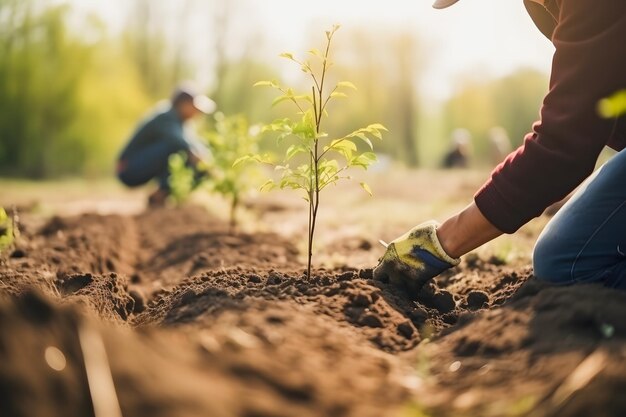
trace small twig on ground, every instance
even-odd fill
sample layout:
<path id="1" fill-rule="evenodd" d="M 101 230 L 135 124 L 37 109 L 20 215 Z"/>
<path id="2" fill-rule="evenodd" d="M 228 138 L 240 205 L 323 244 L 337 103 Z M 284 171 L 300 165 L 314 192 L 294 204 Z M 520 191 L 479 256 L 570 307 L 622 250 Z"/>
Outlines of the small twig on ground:
<path id="1" fill-rule="evenodd" d="M 83 354 L 84 363 L 95 417 L 122 417 L 122 413 L 118 398 L 115 389 L 113 378 L 104 343 L 100 334 L 96 331 L 87 325 L 79 325 L 78 332 L 80 346 Z"/>

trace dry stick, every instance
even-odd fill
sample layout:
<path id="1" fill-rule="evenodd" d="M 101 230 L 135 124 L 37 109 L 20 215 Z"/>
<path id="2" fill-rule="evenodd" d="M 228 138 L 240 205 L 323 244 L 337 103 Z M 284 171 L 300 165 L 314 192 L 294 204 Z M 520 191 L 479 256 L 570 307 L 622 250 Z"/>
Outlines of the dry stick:
<path id="1" fill-rule="evenodd" d="M 536 407 L 540 407 L 543 403 L 547 409 L 542 413 L 533 413 L 532 416 L 537 416 L 558 415 L 558 413 L 571 399 L 575 393 L 580 391 L 586 387 L 597 375 L 605 369 L 608 364 L 608 359 L 607 354 L 598 347 L 584 358 L 574 370 L 559 384 L 539 401 Z"/>
<path id="2" fill-rule="evenodd" d="M 551 401 L 555 409 L 559 409 L 567 403 L 575 393 L 586 387 L 599 373 L 605 369 L 608 363 L 608 358 L 606 353 L 599 349 L 597 349 L 586 357 L 555 391 L 552 397 Z"/>
<path id="3" fill-rule="evenodd" d="M 113 379 L 104 344 L 102 339 L 99 333 L 86 325 L 79 325 L 78 329 L 79 343 L 83 354 L 83 358 L 95 417 L 122 417 L 122 413 L 118 398 L 116 393 Z"/>

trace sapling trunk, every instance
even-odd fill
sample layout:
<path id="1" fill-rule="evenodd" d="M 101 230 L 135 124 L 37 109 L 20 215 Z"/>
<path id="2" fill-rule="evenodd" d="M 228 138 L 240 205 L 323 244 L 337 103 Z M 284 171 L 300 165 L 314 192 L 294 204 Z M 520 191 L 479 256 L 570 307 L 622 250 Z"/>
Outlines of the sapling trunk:
<path id="1" fill-rule="evenodd" d="M 308 252 L 307 273 L 307 277 L 311 278 L 311 271 L 313 248 L 315 230 L 320 199 L 319 177 L 318 143 L 316 140 L 314 154 L 312 157 L 312 165 L 311 170 L 314 174 L 311 178 L 311 186 L 312 192 L 310 193 L 309 206 L 310 217 L 308 235 Z"/>
<path id="2" fill-rule="evenodd" d="M 327 34 L 327 42 L 325 51 L 323 57 L 321 75 L 319 82 L 315 76 L 311 73 L 314 83 L 311 96 L 313 105 L 315 120 L 315 136 L 312 150 L 311 151 L 311 175 L 309 199 L 309 205 L 310 217 L 308 235 L 308 250 L 307 277 L 311 278 L 311 271 L 313 247 L 316 224 L 320 201 L 320 175 L 319 164 L 321 157 L 319 150 L 319 139 L 321 132 L 321 125 L 326 105 L 330 98 L 330 96 L 324 101 L 324 87 L 328 66 L 329 55 L 334 31 Z"/>

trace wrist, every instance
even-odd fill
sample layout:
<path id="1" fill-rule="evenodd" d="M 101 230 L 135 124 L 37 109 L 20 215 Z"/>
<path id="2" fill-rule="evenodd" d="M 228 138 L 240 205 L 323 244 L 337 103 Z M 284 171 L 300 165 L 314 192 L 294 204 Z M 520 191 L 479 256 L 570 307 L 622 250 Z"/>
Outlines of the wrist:
<path id="1" fill-rule="evenodd" d="M 465 209 L 456 215 L 444 222 L 437 230 L 437 236 L 439 239 L 442 247 L 452 258 L 458 258 L 475 249 L 485 243 L 503 234 L 484 217 L 476 205 L 472 203 Z"/>
<path id="2" fill-rule="evenodd" d="M 452 258 L 459 258 L 465 253 L 460 253 L 458 241 L 456 238 L 460 234 L 456 227 L 454 227 L 454 223 L 456 223 L 456 215 L 443 223 L 438 227 L 436 233 L 441 246 L 445 253 Z"/>

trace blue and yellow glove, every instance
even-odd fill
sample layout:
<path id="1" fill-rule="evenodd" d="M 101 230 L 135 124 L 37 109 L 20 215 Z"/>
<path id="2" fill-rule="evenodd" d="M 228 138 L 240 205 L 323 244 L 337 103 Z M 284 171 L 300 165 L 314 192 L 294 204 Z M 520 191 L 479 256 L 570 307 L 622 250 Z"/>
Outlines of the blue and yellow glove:
<path id="1" fill-rule="evenodd" d="M 444 271 L 459 264 L 460 260 L 451 257 L 446 253 L 438 239 L 436 232 L 439 223 L 430 220 L 415 227 L 389 244 L 385 253 L 374 270 L 374 279 L 389 282 L 408 291 L 411 295 L 416 295 L 427 282 Z"/>

